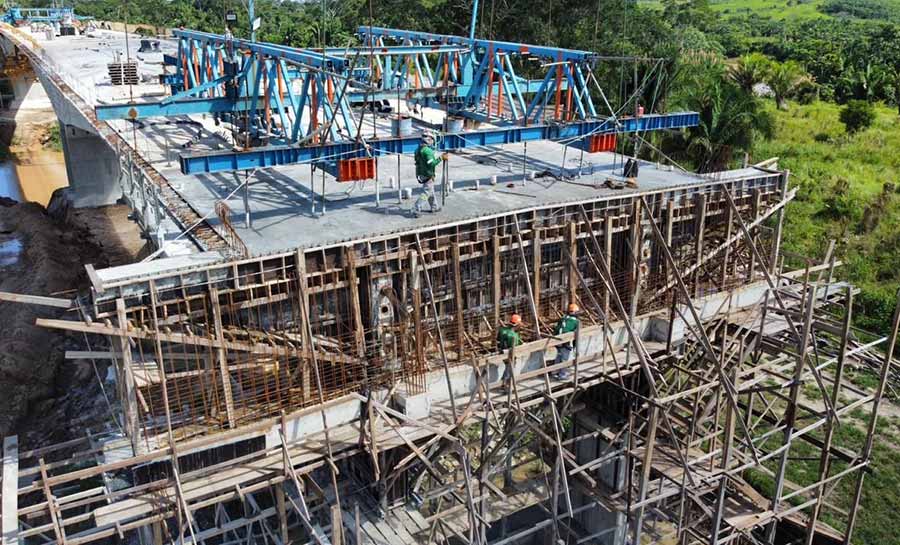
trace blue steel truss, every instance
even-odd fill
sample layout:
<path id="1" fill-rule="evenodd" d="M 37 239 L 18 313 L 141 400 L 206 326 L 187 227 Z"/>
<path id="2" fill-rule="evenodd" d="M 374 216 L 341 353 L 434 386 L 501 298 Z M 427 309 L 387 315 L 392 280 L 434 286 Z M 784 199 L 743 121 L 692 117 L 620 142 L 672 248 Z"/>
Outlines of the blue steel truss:
<path id="1" fill-rule="evenodd" d="M 245 137 L 245 151 L 186 154 L 181 159 L 182 172 L 190 174 L 399 153 L 413 153 L 419 142 L 418 136 L 403 138 L 376 138 L 367 142 L 360 132 L 362 109 L 353 106 L 385 99 L 401 99 L 445 110 L 446 114 L 490 122 L 496 128 L 446 135 L 441 144 L 445 150 L 546 139 L 583 139 L 595 134 L 683 128 L 697 125 L 697 114 L 651 115 L 636 119 L 619 119 L 598 115 L 590 87 L 596 55 L 592 52 L 373 27 L 360 27 L 361 46 L 349 48 L 302 49 L 189 30 L 175 30 L 178 52 L 163 59 L 175 71 L 163 77 L 173 94 L 161 101 L 97 106 L 97 117 L 102 120 L 212 114 L 236 126 Z M 538 78 L 521 77 L 522 72 Z"/>
<path id="2" fill-rule="evenodd" d="M 12 7 L 3 14 L 2 21 L 11 24 L 39 22 L 52 23 L 57 22 L 93 19 L 89 17 L 75 15 L 74 8 L 28 8 Z"/>
<path id="3" fill-rule="evenodd" d="M 269 146 L 243 151 L 231 151 L 182 154 L 180 158 L 181 171 L 186 174 L 195 174 L 241 170 L 318 162 L 329 163 L 337 160 L 361 157 L 377 157 L 398 154 L 414 153 L 421 143 L 420 135 L 402 138 L 383 138 L 360 142 L 349 141 L 319 145 L 293 146 Z M 444 135 L 437 147 L 442 151 L 520 143 L 541 140 L 563 140 L 574 142 L 594 135 L 616 133 L 628 133 L 689 128 L 697 125 L 699 121 L 698 113 L 689 112 L 673 114 L 654 114 L 629 119 L 577 122 L 566 124 L 538 125 L 525 127 L 512 126 Z"/>
<path id="4" fill-rule="evenodd" d="M 365 45 L 384 47 L 387 42 L 420 47 L 453 45 L 467 48 L 462 51 L 440 56 L 433 71 L 427 58 L 415 58 L 398 67 L 382 66 L 377 67 L 385 76 L 380 83 L 385 88 L 409 84 L 408 75 L 413 68 L 416 73 L 424 72 L 431 86 L 438 87 L 450 84 L 457 86 L 464 100 L 456 113 L 482 121 L 492 121 L 502 118 L 523 124 L 541 122 L 551 118 L 548 108 L 552 106 L 552 119 L 556 121 L 583 120 L 598 116 L 586 75 L 596 58 L 592 52 L 394 29 L 363 26 L 357 30 Z M 533 71 L 544 72 L 541 79 L 531 81 L 517 75 L 516 65 L 526 66 L 530 63 Z"/>

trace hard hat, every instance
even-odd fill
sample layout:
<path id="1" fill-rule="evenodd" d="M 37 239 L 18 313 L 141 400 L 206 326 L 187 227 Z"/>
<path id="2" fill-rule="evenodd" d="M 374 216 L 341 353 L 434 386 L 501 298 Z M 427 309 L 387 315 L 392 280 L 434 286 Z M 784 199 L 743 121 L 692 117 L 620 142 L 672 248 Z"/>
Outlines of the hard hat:
<path id="1" fill-rule="evenodd" d="M 579 306 L 575 303 L 570 303 L 568 306 L 568 312 L 571 313 L 576 313 L 580 311 L 580 310 Z"/>
<path id="2" fill-rule="evenodd" d="M 512 314 L 511 318 L 510 319 L 510 323 L 513 325 L 518 325 L 522 320 L 520 315 L 516 314 Z"/>

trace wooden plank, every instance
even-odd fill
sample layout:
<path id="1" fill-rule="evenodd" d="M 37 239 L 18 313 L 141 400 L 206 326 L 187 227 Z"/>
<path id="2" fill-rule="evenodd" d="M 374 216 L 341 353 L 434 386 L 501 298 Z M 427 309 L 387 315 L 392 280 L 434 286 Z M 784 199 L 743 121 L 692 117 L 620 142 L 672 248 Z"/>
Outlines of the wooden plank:
<path id="1" fill-rule="evenodd" d="M 23 304 L 30 304 L 42 306 L 46 306 L 65 309 L 69 309 L 73 307 L 73 301 L 68 299 L 55 298 L 29 295 L 0 291 L 0 301 L 13 302 Z"/>
<path id="2" fill-rule="evenodd" d="M 113 351 L 66 351 L 64 357 L 67 360 L 77 360 L 90 359 L 99 360 L 116 359 L 121 356 L 121 354 Z"/>
<path id="3" fill-rule="evenodd" d="M 541 292 L 541 267 L 542 263 L 541 238 L 539 229 L 535 229 L 533 235 L 533 243 L 532 247 L 533 257 L 532 264 L 533 282 L 533 296 L 535 308 L 540 312 Z"/>
<path id="4" fill-rule="evenodd" d="M 347 272 L 348 288 L 351 310 L 353 316 L 354 334 L 357 350 L 357 355 L 362 359 L 365 355 L 365 336 L 361 312 L 359 293 L 358 280 L 356 270 L 356 257 L 355 250 L 351 247 L 345 247 L 344 252 Z"/>
<path id="5" fill-rule="evenodd" d="M 354 545 L 372 545 L 372 540 L 363 532 L 361 530 L 357 532 L 357 522 L 351 513 L 341 510 L 341 515 L 343 522 L 346 527 L 354 529 L 354 531 L 347 534 L 349 536 L 354 536 L 349 541 Z"/>
<path id="6" fill-rule="evenodd" d="M 313 354 L 311 329 L 307 321 L 311 320 L 310 312 L 306 263 L 305 255 L 302 250 L 298 250 L 295 254 L 297 274 L 298 278 L 298 303 L 301 309 L 301 331 L 301 336 L 304 350 Z M 300 371 L 301 375 L 302 395 L 305 401 L 310 399 L 312 391 L 312 375 L 310 371 L 308 359 L 301 359 L 301 367 Z"/>
<path id="7" fill-rule="evenodd" d="M 239 341 L 220 341 L 196 335 L 192 336 L 173 332 L 148 332 L 138 329 L 125 331 L 120 328 L 104 325 L 96 322 L 89 324 L 77 321 L 38 318 L 35 322 L 36 326 L 108 336 L 125 336 L 136 339 L 157 339 L 161 342 L 178 343 L 188 345 L 221 348 L 257 354 L 289 356 L 295 355 L 295 351 L 283 348 L 261 343 L 251 344 Z"/>
<path id="8" fill-rule="evenodd" d="M 577 290 L 579 282 L 577 267 L 577 252 L 578 248 L 577 237 L 577 224 L 573 222 L 568 223 L 567 238 L 567 242 L 571 258 L 569 264 L 568 280 L 569 298 L 569 302 L 575 302 L 577 298 Z"/>
<path id="9" fill-rule="evenodd" d="M 460 261 L 460 253 L 458 244 L 452 244 L 451 251 L 453 265 L 454 285 L 454 296 L 455 316 L 457 335 L 457 360 L 461 361 L 463 358 L 463 350 L 465 339 L 465 328 L 463 312 L 463 306 L 462 285 Z"/>
<path id="10" fill-rule="evenodd" d="M 0 530 L 2 530 L 2 545 L 15 545 L 19 544 L 18 531 L 18 481 L 19 457 L 17 436 L 9 436 L 4 438 L 3 447 L 3 457 L 2 480 L 0 484 L 0 492 L 2 496 L 2 518 L 0 518 Z"/>
<path id="11" fill-rule="evenodd" d="M 416 252 L 409 252 L 409 264 L 411 280 L 410 285 L 413 296 L 413 312 L 416 344 L 415 348 L 417 365 L 419 370 L 424 370 L 426 366 L 424 352 L 424 335 L 422 325 L 422 305 L 421 280 L 418 268 L 418 256 Z"/>
<path id="12" fill-rule="evenodd" d="M 726 284 L 729 272 L 729 268 L 731 259 L 731 245 L 729 245 L 725 248 L 722 263 L 721 281 L 722 285 Z M 726 212 L 726 230 L 725 237 L 726 241 L 731 239 L 733 235 L 733 210 L 729 206 Z"/>
<path id="13" fill-rule="evenodd" d="M 605 254 L 603 257 L 606 263 L 606 270 L 611 271 L 612 267 L 613 236 L 614 232 L 614 219 L 612 215 L 607 215 L 605 219 L 604 240 L 604 250 Z M 604 314 L 607 322 L 611 321 L 609 312 L 611 300 L 611 295 L 610 290 L 605 288 L 603 301 L 604 307 Z M 615 285 L 610 285 L 610 289 L 615 289 Z"/>
<path id="14" fill-rule="evenodd" d="M 53 497 L 51 489 L 48 484 L 48 476 L 45 463 L 42 457 L 39 462 L 44 495 L 47 502 L 47 506 L 52 522 L 57 543 L 66 544 L 66 538 L 64 530 L 59 521 L 59 515 L 57 511 L 56 499 Z"/>
<path id="15" fill-rule="evenodd" d="M 131 347 L 126 336 L 118 336 L 119 352 L 121 356 L 122 373 L 120 377 L 125 381 L 122 390 L 124 395 L 123 404 L 125 425 L 125 429 L 131 441 L 133 452 L 137 454 L 140 435 L 138 419 L 138 412 L 136 390 L 136 382 L 134 374 Z M 119 328 L 124 330 L 128 329 L 124 298 L 116 298 L 116 307 L 117 319 Z"/>
<path id="16" fill-rule="evenodd" d="M 335 504 L 331 506 L 331 530 L 332 534 L 331 543 L 333 545 L 343 545 L 343 524 L 341 518 L 341 510 L 340 506 Z"/>
<path id="17" fill-rule="evenodd" d="M 492 327 L 499 328 L 501 317 L 501 280 L 500 237 L 495 234 L 492 240 L 492 284 L 493 306 L 493 322 Z M 496 334 L 493 336 L 495 350 L 498 350 Z"/>
<path id="18" fill-rule="evenodd" d="M 705 194 L 701 194 L 697 198 L 696 206 L 697 210 L 695 214 L 696 221 L 695 242 L 695 259 L 696 257 L 695 267 L 699 269 L 703 261 L 704 242 L 706 226 L 707 206 L 707 198 Z M 700 283 L 700 276 L 699 271 L 694 277 L 694 295 L 699 297 Z"/>
<path id="19" fill-rule="evenodd" d="M 427 531 L 431 528 L 419 511 L 410 508 L 404 510 L 405 512 L 419 529 L 419 531 Z"/>
<path id="20" fill-rule="evenodd" d="M 217 351 L 217 357 L 220 374 L 222 382 L 223 394 L 226 406 L 226 412 L 230 428 L 234 428 L 236 424 L 235 418 L 233 392 L 232 393 L 231 381 L 226 352 L 222 346 L 225 340 L 224 335 L 218 289 L 212 287 L 209 291 L 209 299 L 211 304 L 214 323 L 214 330 L 217 340 L 220 344 Z"/>
<path id="21" fill-rule="evenodd" d="M 289 542 L 289 538 L 287 517 L 284 484 L 280 483 L 275 486 L 276 500 L 276 504 L 278 515 L 281 539 L 283 544 L 287 544 Z"/>
<path id="22" fill-rule="evenodd" d="M 86 264 L 85 267 L 86 272 L 94 290 L 98 293 L 102 293 L 104 289 L 103 283 L 92 264 Z"/>

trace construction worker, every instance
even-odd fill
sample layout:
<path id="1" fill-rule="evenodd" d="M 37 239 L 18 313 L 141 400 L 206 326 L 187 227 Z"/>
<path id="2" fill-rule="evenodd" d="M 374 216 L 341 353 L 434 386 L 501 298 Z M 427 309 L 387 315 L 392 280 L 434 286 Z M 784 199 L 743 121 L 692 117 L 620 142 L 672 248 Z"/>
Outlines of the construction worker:
<path id="1" fill-rule="evenodd" d="M 497 346 L 500 353 L 522 344 L 521 337 L 517 330 L 522 321 L 520 315 L 515 313 L 511 315 L 508 324 L 500 327 L 497 334 Z M 512 376 L 512 362 L 508 362 L 504 367 L 502 378 L 503 388 L 509 392 L 509 386 Z"/>
<path id="2" fill-rule="evenodd" d="M 580 311 L 579 306 L 575 303 L 570 303 L 565 314 L 559 319 L 554 332 L 555 335 L 560 335 L 577 331 L 580 326 L 578 315 Z M 570 359 L 573 348 L 572 342 L 557 345 L 557 355 L 554 364 L 557 365 L 564 363 Z M 564 368 L 553 373 L 554 377 L 559 380 L 567 380 L 570 374 L 569 368 Z"/>
<path id="3" fill-rule="evenodd" d="M 419 218 L 426 199 L 432 213 L 439 211 L 435 197 L 435 192 L 434 188 L 436 167 L 440 164 L 442 160 L 447 160 L 447 154 L 437 157 L 435 150 L 435 137 L 433 132 L 429 131 L 423 135 L 421 144 L 415 154 L 416 177 L 420 187 L 420 192 L 414 206 L 414 216 Z"/>
<path id="4" fill-rule="evenodd" d="M 497 336 L 497 345 L 500 352 L 504 351 L 519 345 L 522 343 L 521 338 L 517 330 L 518 327 L 521 323 L 521 316 L 517 314 L 512 314 L 508 324 L 500 327 Z"/>

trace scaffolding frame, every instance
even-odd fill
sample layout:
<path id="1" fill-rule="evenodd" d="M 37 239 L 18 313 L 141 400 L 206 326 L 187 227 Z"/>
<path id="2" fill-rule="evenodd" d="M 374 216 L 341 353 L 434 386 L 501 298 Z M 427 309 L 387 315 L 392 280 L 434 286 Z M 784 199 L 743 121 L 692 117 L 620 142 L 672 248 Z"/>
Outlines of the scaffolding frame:
<path id="1" fill-rule="evenodd" d="M 340 245 L 224 262 L 150 276 L 95 279 L 91 293 L 77 301 L 84 320 L 39 320 L 39 325 L 104 336 L 116 371 L 124 437 L 88 437 L 25 452 L 6 440 L 2 494 L 4 543 L 92 543 L 132 536 L 155 543 L 379 543 L 454 543 L 508 545 L 543 535 L 565 542 L 767 543 L 787 527 L 807 531 L 807 545 L 817 536 L 849 544 L 874 443 L 876 418 L 893 362 L 887 355 L 874 365 L 879 346 L 892 355 L 900 312 L 888 338 L 875 338 L 851 326 L 853 287 L 833 280 L 834 255 L 785 273 L 780 243 L 784 207 L 793 197 L 786 173 L 760 171 L 757 176 L 525 210 Z M 843 417 L 860 408 L 869 408 L 866 441 L 856 453 L 834 444 Z M 497 354 L 495 329 L 511 311 L 525 316 L 524 344 Z M 795 483 L 786 478 L 793 451 L 818 457 L 819 473 L 808 482 Z M 845 368 L 858 362 L 879 372 L 877 392 L 865 392 L 845 380 Z M 577 332 L 555 336 L 552 326 L 572 300 L 585 310 Z M 828 501 L 837 482 L 854 478 L 854 504 L 846 511 Z M 543 515 L 537 525 L 511 528 L 510 515 L 530 508 Z M 574 359 L 556 364 L 556 346 L 574 343 Z M 750 485 L 750 478 L 771 480 L 773 491 L 766 496 Z M 822 406 L 813 406 L 801 393 L 806 386 L 819 392 Z M 823 521 L 844 518 L 842 529 Z"/>

